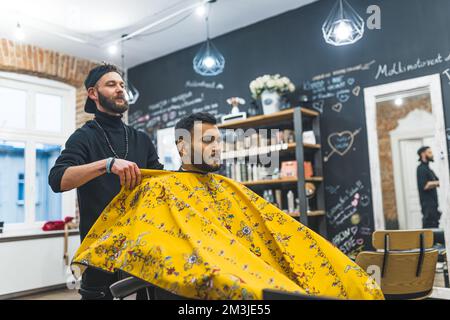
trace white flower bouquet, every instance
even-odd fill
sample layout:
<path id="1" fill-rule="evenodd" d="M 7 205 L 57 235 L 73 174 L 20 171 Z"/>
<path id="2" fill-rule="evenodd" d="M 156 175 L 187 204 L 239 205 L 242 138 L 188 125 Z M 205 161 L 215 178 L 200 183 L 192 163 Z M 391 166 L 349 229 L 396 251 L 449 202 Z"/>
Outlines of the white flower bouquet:
<path id="1" fill-rule="evenodd" d="M 288 77 L 282 77 L 278 74 L 275 75 L 266 75 L 259 77 L 251 82 L 249 87 L 253 97 L 256 99 L 260 97 L 262 93 L 266 90 L 271 91 L 275 91 L 280 95 L 295 91 L 295 87 Z"/>

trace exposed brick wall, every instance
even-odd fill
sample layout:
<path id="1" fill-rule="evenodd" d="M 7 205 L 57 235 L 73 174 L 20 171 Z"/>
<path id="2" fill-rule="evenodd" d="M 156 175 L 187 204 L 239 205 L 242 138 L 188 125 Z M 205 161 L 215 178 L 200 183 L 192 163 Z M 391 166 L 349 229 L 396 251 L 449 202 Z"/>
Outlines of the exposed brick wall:
<path id="1" fill-rule="evenodd" d="M 10 40 L 0 39 L 0 71 L 5 71 L 31 75 L 43 78 L 59 81 L 70 85 L 76 88 L 76 126 L 79 127 L 93 116 L 85 113 L 83 109 L 86 98 L 86 92 L 83 83 L 90 69 L 96 65 L 95 62 L 56 52 L 30 45 L 17 43 Z"/>
<path id="2" fill-rule="evenodd" d="M 429 95 L 421 95 L 423 96 L 404 99 L 404 104 L 401 106 L 396 106 L 392 100 L 382 102 L 377 104 L 377 128 L 379 148 L 381 182 L 382 186 L 383 208 L 387 229 L 398 229 L 398 218 L 395 191 L 395 187 L 391 147 L 390 132 L 397 128 L 399 120 L 404 118 L 412 111 L 417 109 L 426 111 L 431 113 L 432 111 Z"/>

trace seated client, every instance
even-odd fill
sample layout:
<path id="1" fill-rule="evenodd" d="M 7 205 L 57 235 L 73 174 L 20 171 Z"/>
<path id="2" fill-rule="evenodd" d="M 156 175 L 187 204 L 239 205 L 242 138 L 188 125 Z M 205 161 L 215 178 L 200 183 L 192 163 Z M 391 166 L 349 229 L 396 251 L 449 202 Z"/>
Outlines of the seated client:
<path id="1" fill-rule="evenodd" d="M 220 134 L 213 116 L 199 112 L 181 120 L 176 127 L 176 144 L 182 159 L 182 165 L 179 171 L 142 170 L 142 182 L 133 190 L 123 189 L 105 209 L 77 251 L 72 266 L 90 266 L 109 272 L 121 270 L 165 290 L 183 297 L 197 299 L 262 299 L 262 290 L 271 289 L 316 296 L 343 299 L 383 299 L 383 295 L 377 283 L 351 260 L 329 242 L 246 187 L 226 177 L 215 173 L 220 167 Z"/>

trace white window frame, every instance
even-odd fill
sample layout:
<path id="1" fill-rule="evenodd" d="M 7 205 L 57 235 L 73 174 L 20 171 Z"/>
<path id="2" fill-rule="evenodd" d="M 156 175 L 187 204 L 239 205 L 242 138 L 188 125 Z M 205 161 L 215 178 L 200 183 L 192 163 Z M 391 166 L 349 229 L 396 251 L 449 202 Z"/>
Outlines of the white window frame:
<path id="1" fill-rule="evenodd" d="M 26 119 L 26 129 L 0 128 L 0 140 L 25 142 L 25 192 L 24 196 L 25 202 L 25 221 L 22 223 L 5 223 L 4 233 L 16 233 L 40 231 L 44 222 L 35 220 L 36 215 L 35 204 L 35 193 L 36 187 L 35 183 L 36 167 L 36 144 L 60 145 L 63 150 L 66 141 L 75 129 L 76 101 L 76 91 L 74 87 L 57 81 L 32 76 L 6 72 L 0 72 L 0 87 L 6 87 L 27 91 Z M 57 133 L 41 131 L 34 129 L 35 113 L 35 94 L 41 93 L 61 96 L 63 105 L 61 113 L 62 118 L 61 131 Z M 75 206 L 76 197 L 75 190 L 62 193 L 62 203 L 61 208 L 63 216 L 75 216 L 76 204 Z"/>

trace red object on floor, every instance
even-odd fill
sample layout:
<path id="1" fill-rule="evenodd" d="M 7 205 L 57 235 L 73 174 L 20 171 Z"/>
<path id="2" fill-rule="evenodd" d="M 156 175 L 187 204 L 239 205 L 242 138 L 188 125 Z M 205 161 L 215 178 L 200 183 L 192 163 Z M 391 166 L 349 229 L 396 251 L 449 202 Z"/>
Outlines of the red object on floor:
<path id="1" fill-rule="evenodd" d="M 49 231 L 64 230 L 64 228 L 65 224 L 70 222 L 75 218 L 71 217 L 67 217 L 63 220 L 51 221 L 46 222 L 43 226 L 42 229 L 44 231 Z"/>

